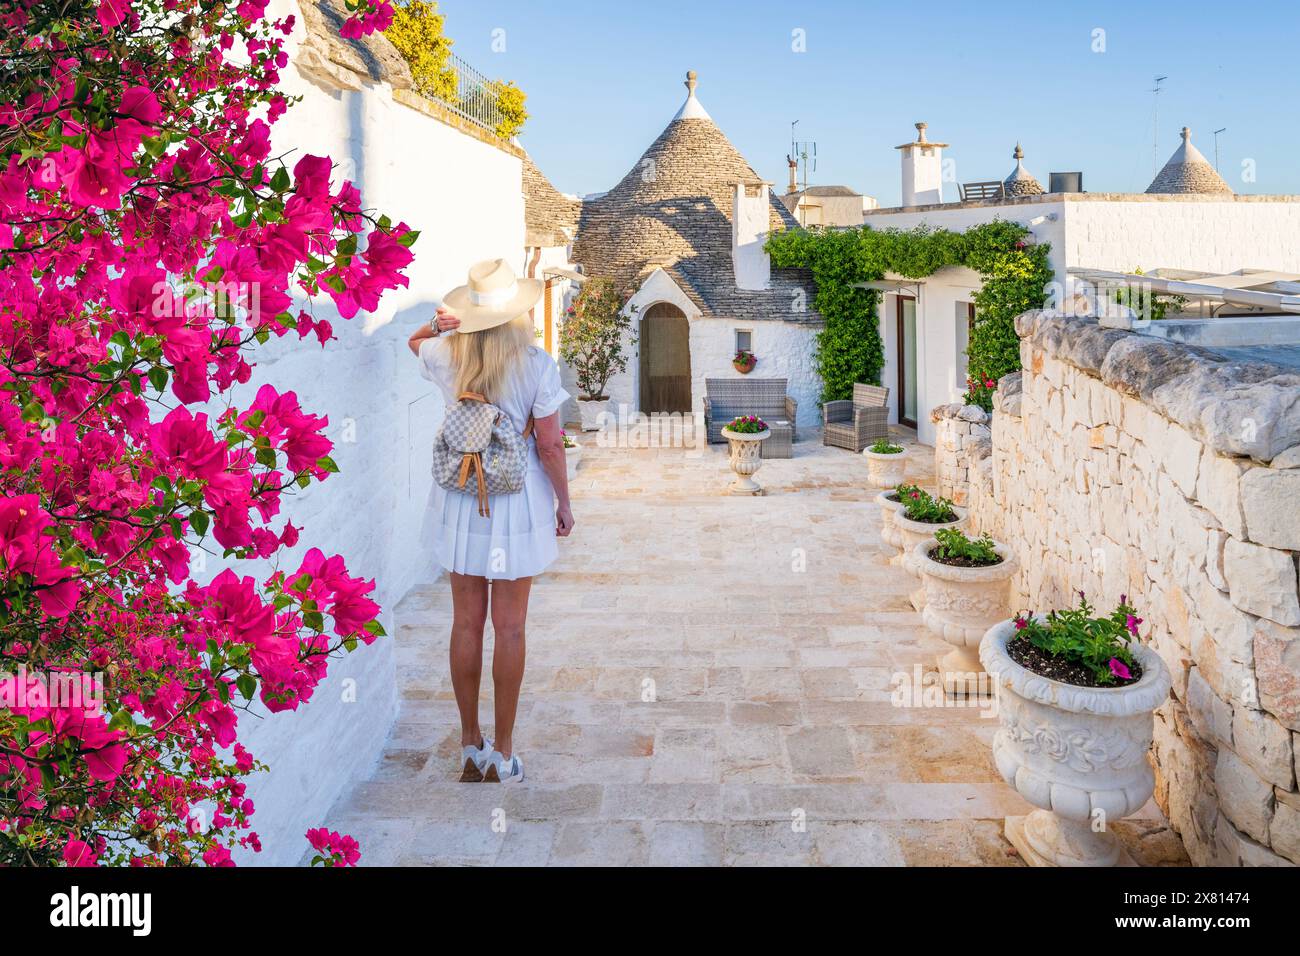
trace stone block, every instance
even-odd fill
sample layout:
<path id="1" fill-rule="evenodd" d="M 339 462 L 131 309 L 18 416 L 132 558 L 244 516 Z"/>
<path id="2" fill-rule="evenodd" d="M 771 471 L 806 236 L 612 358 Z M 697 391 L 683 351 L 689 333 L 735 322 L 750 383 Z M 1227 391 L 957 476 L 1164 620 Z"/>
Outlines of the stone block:
<path id="1" fill-rule="evenodd" d="M 1274 816 L 1269 829 L 1269 842 L 1273 851 L 1283 856 L 1293 863 L 1300 864 L 1300 794 L 1275 790 L 1276 803 Z"/>
<path id="2" fill-rule="evenodd" d="M 1300 731 L 1300 629 L 1283 627 L 1274 622 L 1260 619 L 1252 627 L 1253 652 L 1259 704 L 1292 731 Z"/>
<path id="3" fill-rule="evenodd" d="M 1207 447 L 1202 456 L 1198 474 L 1196 496 L 1200 504 L 1213 514 L 1223 528 L 1235 537 L 1246 538 L 1244 517 L 1242 513 L 1240 498 L 1240 480 L 1247 466 L 1238 460 L 1221 456 Z"/>
<path id="4" fill-rule="evenodd" d="M 1186 708 L 1198 735 L 1215 746 L 1231 745 L 1233 712 L 1232 706 L 1217 695 L 1202 676 L 1199 666 L 1190 669 L 1187 683 Z"/>
<path id="5" fill-rule="evenodd" d="M 1228 591 L 1228 586 L 1223 570 L 1223 558 L 1224 548 L 1228 538 L 1225 532 L 1218 530 L 1208 530 L 1208 534 L 1205 565 L 1206 574 L 1213 586 L 1221 591 Z"/>
<path id="6" fill-rule="evenodd" d="M 1184 429 L 1176 424 L 1170 424 L 1166 434 L 1166 442 L 1163 447 L 1163 460 L 1164 470 L 1173 480 L 1185 497 L 1191 497 L 1195 494 L 1197 474 L 1201 457 L 1203 453 L 1203 446 Z"/>
<path id="7" fill-rule="evenodd" d="M 1266 780 L 1286 791 L 1294 786 L 1293 749 L 1290 732 L 1271 716 L 1256 709 L 1239 706 L 1234 709 L 1232 744 L 1232 750 Z"/>
<path id="8" fill-rule="evenodd" d="M 1300 551 L 1300 469 L 1280 469 L 1272 468 L 1252 468 L 1243 475 L 1240 484 L 1240 498 L 1248 538 L 1253 542 L 1275 548 Z"/>
<path id="9" fill-rule="evenodd" d="M 1236 828 L 1261 843 L 1266 844 L 1275 804 L 1274 788 L 1264 780 L 1246 763 L 1230 750 L 1221 747 L 1215 767 L 1215 784 L 1219 798 L 1221 811 Z"/>
<path id="10" fill-rule="evenodd" d="M 1222 813 L 1215 828 L 1216 847 L 1217 851 L 1215 865 L 1226 866 L 1269 867 L 1286 867 L 1292 865 L 1290 861 L 1242 833 Z"/>
<path id="11" fill-rule="evenodd" d="M 1233 605 L 1245 611 L 1287 626 L 1300 626 L 1300 598 L 1295 560 L 1292 554 L 1230 538 L 1224 547 L 1224 573 Z"/>

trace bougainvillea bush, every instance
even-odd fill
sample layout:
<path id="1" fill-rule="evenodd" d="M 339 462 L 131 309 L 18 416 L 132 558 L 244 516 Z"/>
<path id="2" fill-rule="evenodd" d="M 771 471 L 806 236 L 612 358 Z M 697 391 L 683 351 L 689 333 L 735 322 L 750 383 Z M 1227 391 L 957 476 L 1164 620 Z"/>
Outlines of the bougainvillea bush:
<path id="1" fill-rule="evenodd" d="M 9 0 L 0 3 L 0 143 L 0 672 L 0 864 L 229 864 L 236 845 L 259 849 L 243 781 L 262 766 L 240 742 L 241 712 L 257 699 L 271 712 L 295 709 L 310 700 L 334 655 L 382 636 L 372 583 L 349 574 L 343 559 L 311 548 L 300 561 L 281 560 L 280 550 L 298 545 L 300 529 L 281 517 L 282 498 L 334 472 L 325 419 L 301 408 L 294 394 L 263 385 L 246 408 L 232 404 L 228 390 L 250 379 L 252 351 L 272 337 L 294 336 L 314 348 L 333 337 L 329 322 L 313 317 L 313 302 L 329 299 L 345 319 L 374 308 L 383 292 L 404 284 L 414 232 L 364 211 L 355 185 L 333 181 L 328 157 L 271 154 L 270 128 L 290 104 L 277 90 L 290 23 L 264 20 L 264 0 Z M 312 831 L 320 863 L 354 862 L 356 843 L 327 831 Z M 392 11 L 369 0 L 350 7 L 349 35 L 383 29 Z M 239 570 L 252 561 L 265 570 L 258 578 Z M 211 567 L 198 574 L 200 552 Z"/>

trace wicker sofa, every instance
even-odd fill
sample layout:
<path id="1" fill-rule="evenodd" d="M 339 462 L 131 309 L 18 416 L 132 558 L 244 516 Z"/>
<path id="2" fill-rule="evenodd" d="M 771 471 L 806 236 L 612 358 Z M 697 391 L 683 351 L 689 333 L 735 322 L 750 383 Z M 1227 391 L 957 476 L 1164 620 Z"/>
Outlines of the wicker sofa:
<path id="1" fill-rule="evenodd" d="M 825 445 L 844 448 L 858 452 L 878 440 L 888 438 L 888 404 L 889 389 L 885 387 L 854 383 L 853 400 L 840 400 L 828 402 L 823 405 L 823 441 Z"/>
<path id="2" fill-rule="evenodd" d="M 797 401 L 787 394 L 787 378 L 747 378 L 705 378 L 704 416 L 708 443 L 723 443 L 722 428 L 738 416 L 757 415 L 768 424 L 772 434 L 762 445 L 762 458 L 793 458 Z"/>

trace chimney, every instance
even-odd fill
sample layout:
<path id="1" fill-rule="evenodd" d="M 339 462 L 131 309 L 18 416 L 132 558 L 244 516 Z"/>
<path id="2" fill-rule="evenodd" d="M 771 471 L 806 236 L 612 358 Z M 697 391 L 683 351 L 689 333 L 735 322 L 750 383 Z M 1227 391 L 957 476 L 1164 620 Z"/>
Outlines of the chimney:
<path id="1" fill-rule="evenodd" d="M 759 181 L 735 183 L 734 190 L 732 229 L 732 256 L 736 287 L 741 290 L 765 290 L 769 288 L 770 272 L 770 258 L 763 248 L 770 228 L 769 195 L 770 183 Z"/>
<path id="2" fill-rule="evenodd" d="M 798 191 L 797 176 L 798 164 L 798 160 L 787 154 L 787 160 L 789 175 L 787 194 L 792 194 Z"/>
<path id="3" fill-rule="evenodd" d="M 909 206 L 942 203 L 942 151 L 948 144 L 928 141 L 926 135 L 927 124 L 919 121 L 915 126 L 917 133 L 917 140 L 897 146 L 901 156 L 902 188 L 901 206 Z"/>

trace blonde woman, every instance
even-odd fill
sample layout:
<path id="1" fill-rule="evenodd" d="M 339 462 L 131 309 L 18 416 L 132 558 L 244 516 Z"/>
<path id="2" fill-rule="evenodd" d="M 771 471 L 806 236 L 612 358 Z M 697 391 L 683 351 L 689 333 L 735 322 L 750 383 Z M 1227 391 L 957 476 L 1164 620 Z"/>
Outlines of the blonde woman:
<path id="1" fill-rule="evenodd" d="M 521 782 L 524 775 L 522 759 L 514 752 L 513 733 L 525 659 L 525 627 L 531 581 L 557 557 L 557 537 L 569 536 L 573 526 L 559 411 L 567 398 L 555 360 L 534 345 L 534 329 L 528 313 L 544 291 L 541 280 L 517 279 L 504 259 L 480 262 L 470 269 L 468 284 L 449 292 L 434 318 L 411 336 L 408 344 L 420 362 L 422 375 L 437 385 L 449 406 L 464 392 L 477 392 L 508 415 L 517 431 L 523 433 L 531 415 L 534 422 L 523 491 L 489 496 L 488 517 L 480 514 L 475 496 L 434 486 L 426 525 L 438 562 L 449 572 L 453 604 L 449 667 L 461 721 L 462 781 Z M 482 736 L 478 716 L 484 628 L 490 612 L 495 638 L 492 672 L 495 695 L 495 742 Z"/>

